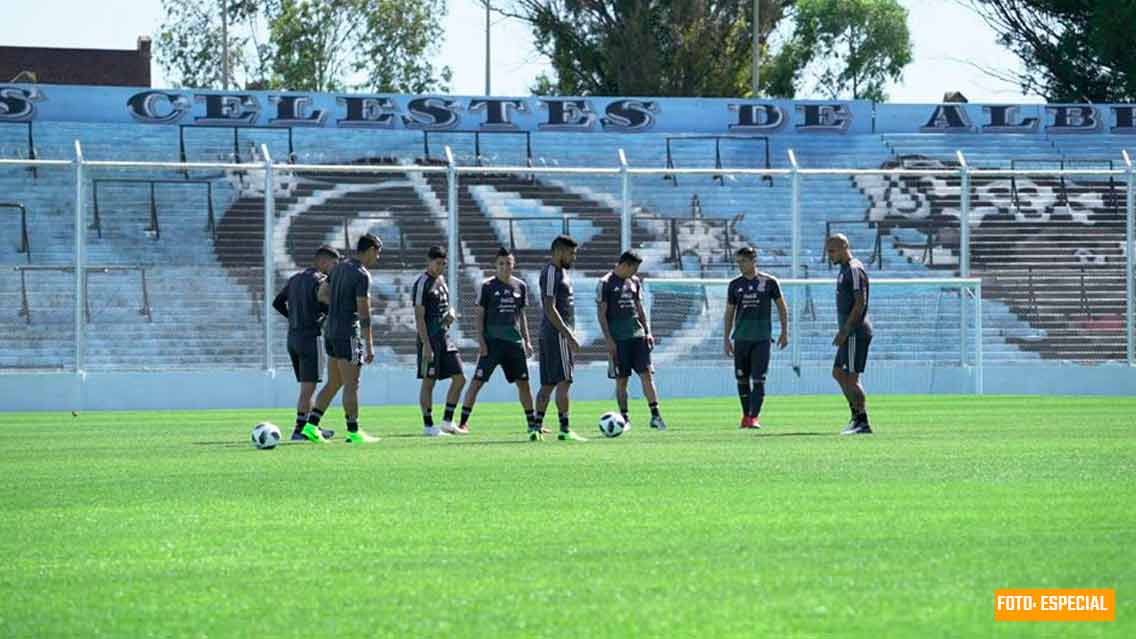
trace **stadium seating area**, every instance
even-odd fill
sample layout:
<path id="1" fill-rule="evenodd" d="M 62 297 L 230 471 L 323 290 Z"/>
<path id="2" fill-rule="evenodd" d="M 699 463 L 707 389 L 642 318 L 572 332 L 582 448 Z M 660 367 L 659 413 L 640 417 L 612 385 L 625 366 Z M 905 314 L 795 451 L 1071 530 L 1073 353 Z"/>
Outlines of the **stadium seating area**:
<path id="1" fill-rule="evenodd" d="M 33 124 L 34 144 L 29 146 L 27 124 L 0 124 L 0 157 L 72 158 L 77 138 L 88 160 L 263 161 L 257 148 L 266 143 L 272 158 L 310 164 L 378 164 L 409 167 L 407 171 L 379 174 L 331 172 L 275 176 L 276 221 L 272 240 L 278 283 L 307 263 L 317 243 L 343 245 L 363 231 L 376 232 L 387 245 L 373 284 L 381 360 L 400 364 L 413 357 L 413 319 L 408 292 L 429 244 L 446 244 L 446 174 L 414 172 L 410 167 L 440 165 L 444 145 L 452 146 L 460 164 L 491 166 L 615 166 L 621 147 L 634 167 L 787 167 L 789 147 L 805 167 L 956 166 L 955 149 L 962 149 L 973 167 L 1106 167 L 1135 143 L 1120 136 L 873 134 L 731 138 L 645 133 L 635 135 L 552 133 L 487 134 L 311 129 L 280 130 L 47 122 Z M 262 362 L 264 172 L 254 164 L 244 171 L 88 169 L 85 178 L 89 370 L 261 366 Z M 1098 361 L 1123 358 L 1123 183 L 1106 179 L 974 179 L 971 205 L 973 275 L 984 279 L 984 348 L 988 362 L 1059 360 Z M 591 291 L 618 254 L 620 181 L 615 176 L 497 173 L 461 176 L 459 196 L 461 282 L 450 285 L 465 306 L 472 301 L 477 281 L 489 274 L 497 245 L 514 246 L 523 275 L 537 291 L 536 273 L 551 238 L 566 230 L 583 242 L 574 280 L 586 362 L 602 359 Z M 72 169 L 0 167 L 0 202 L 24 207 L 0 207 L 0 369 L 55 370 L 74 365 L 74 175 Z M 643 268 L 647 282 L 673 278 L 732 276 L 732 250 L 744 242 L 759 246 L 763 269 L 788 277 L 791 229 L 789 179 L 722 175 L 635 176 L 633 244 L 648 258 Z M 940 277 L 958 274 L 958 178 L 870 176 L 809 176 L 802 181 L 803 262 L 810 278 L 833 276 L 822 255 L 828 233 L 845 232 L 873 277 Z M 872 308 L 879 335 L 872 352 L 877 361 L 958 365 L 960 333 L 958 293 L 929 287 L 873 288 Z M 663 284 L 650 287 L 649 304 L 659 342 L 658 361 L 719 362 L 723 292 L 693 285 Z M 830 363 L 834 313 L 831 286 L 799 294 L 801 352 L 805 364 Z M 286 367 L 282 318 L 275 318 L 274 360 Z M 534 303 L 528 319 L 535 332 L 539 316 Z M 457 330 L 466 337 L 472 329 L 465 317 Z"/>

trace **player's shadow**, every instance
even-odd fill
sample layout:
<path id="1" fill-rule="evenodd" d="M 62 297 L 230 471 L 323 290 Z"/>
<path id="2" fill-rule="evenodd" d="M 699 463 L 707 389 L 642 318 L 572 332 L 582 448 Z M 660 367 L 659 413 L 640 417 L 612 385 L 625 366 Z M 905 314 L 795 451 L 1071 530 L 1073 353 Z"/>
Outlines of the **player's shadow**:
<path id="1" fill-rule="evenodd" d="M 764 438 L 771 437 L 824 437 L 839 436 L 839 433 L 827 432 L 796 432 L 774 433 L 767 432 L 758 434 L 758 437 Z"/>

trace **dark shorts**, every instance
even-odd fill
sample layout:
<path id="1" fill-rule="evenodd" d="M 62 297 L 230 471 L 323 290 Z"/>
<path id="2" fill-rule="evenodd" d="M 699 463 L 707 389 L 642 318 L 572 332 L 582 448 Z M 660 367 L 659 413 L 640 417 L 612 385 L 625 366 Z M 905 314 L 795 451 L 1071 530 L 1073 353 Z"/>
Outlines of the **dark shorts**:
<path id="1" fill-rule="evenodd" d="M 433 361 L 424 361 L 422 343 L 417 342 L 417 378 L 439 380 L 448 379 L 456 375 L 463 374 L 463 364 L 456 347 L 445 333 L 438 333 L 429 337 L 434 357 Z"/>
<path id="2" fill-rule="evenodd" d="M 501 367 L 508 383 L 513 383 L 519 380 L 529 380 L 529 375 L 526 355 L 523 345 L 518 343 L 495 339 L 487 340 L 488 355 L 481 356 L 478 360 L 474 378 L 483 382 L 488 382 L 497 366 Z"/>
<path id="3" fill-rule="evenodd" d="M 572 382 L 574 369 L 574 355 L 567 339 L 557 332 L 542 332 L 540 340 L 540 352 L 539 356 L 541 385 L 546 386 L 555 385 L 565 381 Z"/>
<path id="4" fill-rule="evenodd" d="M 614 379 L 631 377 L 632 371 L 641 375 L 645 373 L 653 373 L 653 367 L 651 357 L 651 350 L 646 337 L 623 340 L 616 340 L 616 357 L 613 362 L 609 356 L 608 378 Z"/>
<path id="5" fill-rule="evenodd" d="M 325 337 L 324 344 L 326 353 L 329 357 L 339 359 L 346 360 L 357 365 L 362 365 L 364 356 L 364 347 L 360 336 L 353 336 L 349 337 Z"/>
<path id="6" fill-rule="evenodd" d="M 310 336 L 296 335 L 289 333 L 287 343 L 287 347 L 297 382 L 318 383 L 322 381 L 321 374 L 323 367 L 323 356 L 320 346 L 320 335 L 314 335 Z"/>
<path id="7" fill-rule="evenodd" d="M 834 363 L 834 368 L 840 369 L 847 373 L 861 373 L 865 371 L 872 336 L 851 334 L 843 345 L 838 348 Z"/>
<path id="8" fill-rule="evenodd" d="M 760 341 L 734 341 L 734 357 L 735 377 L 739 380 L 750 378 L 764 382 L 769 368 L 771 348 L 771 340 L 764 340 Z"/>

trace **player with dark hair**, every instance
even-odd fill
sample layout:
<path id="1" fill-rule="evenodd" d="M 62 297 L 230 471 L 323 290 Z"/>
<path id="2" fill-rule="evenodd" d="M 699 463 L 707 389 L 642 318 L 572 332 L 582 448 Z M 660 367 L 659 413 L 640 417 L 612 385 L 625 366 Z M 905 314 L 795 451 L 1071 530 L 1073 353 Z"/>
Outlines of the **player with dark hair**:
<path id="1" fill-rule="evenodd" d="M 551 242 L 551 259 L 543 268 L 540 277 L 541 296 L 544 314 L 542 322 L 540 340 L 540 364 L 541 386 L 537 399 L 534 425 L 530 426 L 529 435 L 531 441 L 543 440 L 542 429 L 543 417 L 555 389 L 560 431 L 557 438 L 563 441 L 588 441 L 570 429 L 569 408 L 569 392 L 573 380 L 574 364 L 574 353 L 579 351 L 580 345 L 573 332 L 574 318 L 574 300 L 572 283 L 568 272 L 576 258 L 578 243 L 570 236 L 560 235 Z"/>
<path id="2" fill-rule="evenodd" d="M 334 436 L 334 431 L 322 429 L 307 422 L 313 407 L 312 400 L 321 377 L 323 367 L 321 341 L 321 323 L 327 312 L 327 274 L 339 263 L 340 255 L 336 249 L 328 245 L 322 245 L 316 251 L 313 266 L 293 275 L 273 301 L 273 307 L 289 321 L 287 347 L 296 379 L 300 386 L 295 427 L 291 437 L 292 441 L 306 441 L 321 442 Z"/>
<path id="3" fill-rule="evenodd" d="M 453 426 L 453 417 L 465 383 L 461 359 L 457 347 L 449 337 L 448 330 L 457 317 L 450 304 L 447 284 L 443 277 L 447 264 L 447 254 L 445 249 L 439 246 L 430 246 L 427 254 L 428 260 L 425 271 L 419 276 L 412 288 L 417 338 L 417 377 L 422 380 L 419 398 L 424 426 L 423 435 L 434 436 L 464 433 L 469 432 Z M 451 379 L 447 396 L 442 428 L 434 426 L 432 413 L 433 391 L 436 380 Z"/>
<path id="4" fill-rule="evenodd" d="M 836 289 L 836 300 L 839 330 L 832 343 L 837 349 L 833 371 L 833 375 L 849 404 L 851 419 L 841 434 L 846 435 L 872 434 L 866 409 L 866 397 L 859 378 L 866 368 L 868 352 L 873 335 L 872 324 L 868 314 L 870 285 L 866 270 L 861 262 L 852 256 L 848 239 L 841 233 L 830 237 L 826 246 L 828 257 L 832 263 L 840 265 Z"/>
<path id="5" fill-rule="evenodd" d="M 770 361 L 772 330 L 772 306 L 776 302 L 781 328 L 778 345 L 783 350 L 789 343 L 788 311 L 777 279 L 770 274 L 757 271 L 757 250 L 751 247 L 742 247 L 736 251 L 735 260 L 741 275 L 729 282 L 724 320 L 724 350 L 726 355 L 734 357 L 734 369 L 743 416 L 740 425 L 742 429 L 760 429 L 759 417 L 765 398 L 765 383 Z"/>
<path id="6" fill-rule="evenodd" d="M 382 242 L 376 235 L 365 234 L 357 240 L 355 257 L 341 262 L 330 272 L 328 287 L 328 313 L 325 329 L 325 351 L 330 358 L 329 379 L 316 398 L 315 406 L 308 418 L 308 423 L 318 427 L 323 414 L 341 387 L 347 431 L 346 443 L 372 443 L 380 440 L 359 429 L 358 418 L 359 414 L 358 393 L 362 365 L 371 363 L 374 358 L 373 335 L 369 292 L 371 279 L 368 269 L 377 265 L 382 249 Z"/>
<path id="7" fill-rule="evenodd" d="M 628 401 L 628 384 L 632 371 L 638 374 L 651 414 L 650 427 L 663 431 L 667 428 L 660 414 L 651 358 L 654 341 L 642 303 L 642 283 L 637 274 L 643 258 L 633 251 L 627 251 L 621 254 L 615 268 L 600 279 L 597 288 L 597 316 L 606 342 L 609 358 L 609 378 L 615 379 L 617 403 L 625 423 L 625 430 L 630 428 Z"/>
<path id="8" fill-rule="evenodd" d="M 487 383 L 498 365 L 502 368 L 507 382 L 516 385 L 518 398 L 525 412 L 528 429 L 533 430 L 535 419 L 527 360 L 533 353 L 525 311 L 527 303 L 528 288 L 523 280 L 513 276 L 515 258 L 509 250 L 501 247 L 495 259 L 495 276 L 484 280 L 479 289 L 475 310 L 475 329 L 479 347 L 479 357 L 474 377 L 466 393 L 461 412 L 459 431 L 468 432 L 468 423 L 480 389 Z"/>

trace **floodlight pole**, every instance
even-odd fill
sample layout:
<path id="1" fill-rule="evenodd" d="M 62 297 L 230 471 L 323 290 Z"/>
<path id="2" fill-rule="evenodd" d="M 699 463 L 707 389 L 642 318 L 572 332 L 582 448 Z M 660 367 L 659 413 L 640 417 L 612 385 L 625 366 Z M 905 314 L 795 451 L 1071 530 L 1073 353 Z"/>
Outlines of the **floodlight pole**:
<path id="1" fill-rule="evenodd" d="M 1126 344 L 1126 356 L 1129 366 L 1136 366 L 1136 313 L 1133 308 L 1136 303 L 1136 294 L 1134 278 L 1136 278 L 1136 171 L 1134 167 L 1132 158 L 1126 150 L 1121 150 L 1127 172 L 1126 213 L 1125 262 L 1126 308 L 1125 314 Z"/>
<path id="2" fill-rule="evenodd" d="M 485 8 L 485 96 L 487 97 L 491 95 L 491 22 L 491 5 L 490 0 L 484 0 Z"/>
<path id="3" fill-rule="evenodd" d="M 752 80 L 752 94 L 755 99 L 758 95 L 760 79 L 760 0 L 753 0 L 753 58 L 752 63 L 753 67 Z"/>
<path id="4" fill-rule="evenodd" d="M 799 171 L 800 167 L 797 158 L 793 149 L 788 149 L 788 156 L 791 169 L 791 252 L 792 256 L 791 269 L 792 278 L 797 279 L 801 276 L 801 263 L 800 259 L 801 247 L 801 204 L 800 187 L 801 177 Z M 793 332 L 791 342 L 792 349 L 791 356 L 792 366 L 799 371 L 801 360 L 800 345 L 802 337 L 802 332 L 799 327 L 799 321 L 798 287 L 793 287 L 790 297 L 791 306 L 790 311 L 791 316 L 790 327 Z"/>
<path id="5" fill-rule="evenodd" d="M 227 91 L 229 88 L 230 66 L 228 34 L 228 17 L 227 13 L 228 4 L 228 0 L 221 0 L 221 7 L 222 29 L 222 81 L 223 89 Z"/>
<path id="6" fill-rule="evenodd" d="M 632 231 L 630 181 L 629 166 L 624 149 L 620 148 L 618 154 L 620 165 L 621 191 L 621 233 L 620 237 L 621 253 L 630 250 L 632 242 L 631 237 Z"/>
<path id="7" fill-rule="evenodd" d="M 81 376 L 85 374 L 85 310 L 86 306 L 85 273 L 85 246 L 86 236 L 83 189 L 84 183 L 84 161 L 81 143 L 77 138 L 74 143 L 75 159 L 74 246 L 74 265 L 75 285 L 74 308 L 75 352 L 75 372 Z"/>
<path id="8" fill-rule="evenodd" d="M 264 158 L 264 169 L 265 173 L 264 188 L 265 192 L 264 201 L 263 281 L 263 299 L 264 369 L 269 372 L 274 369 L 272 357 L 272 333 L 271 326 L 273 309 L 272 304 L 274 284 L 274 261 L 273 248 L 275 212 L 273 163 L 267 145 L 262 143 L 261 152 Z"/>
<path id="9" fill-rule="evenodd" d="M 458 194 L 458 178 L 456 164 L 452 150 L 448 144 L 444 148 L 447 165 L 447 201 L 448 223 L 448 258 L 447 285 L 460 294 L 460 287 L 457 279 L 458 275 L 458 261 L 460 260 Z"/>
<path id="10" fill-rule="evenodd" d="M 959 209 L 960 225 L 959 278 L 970 278 L 970 168 L 962 151 L 957 149 L 956 156 L 960 165 L 960 205 Z M 967 303 L 966 296 L 960 292 L 960 366 L 965 367 L 967 362 L 966 354 L 967 350 L 967 318 L 966 309 Z M 976 338 L 981 341 L 982 337 L 980 333 Z"/>

